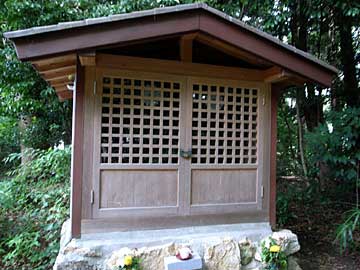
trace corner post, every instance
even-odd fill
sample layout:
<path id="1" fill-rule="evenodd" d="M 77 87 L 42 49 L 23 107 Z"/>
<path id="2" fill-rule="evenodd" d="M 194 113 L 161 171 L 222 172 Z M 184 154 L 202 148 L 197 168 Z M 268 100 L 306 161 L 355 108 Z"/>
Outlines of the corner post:
<path id="1" fill-rule="evenodd" d="M 84 72 L 79 60 L 77 58 L 76 79 L 76 86 L 73 93 L 73 105 L 72 128 L 72 149 L 71 172 L 71 194 L 70 209 L 71 231 L 71 238 L 80 238 L 81 234 L 81 218 L 82 196 L 82 184 L 83 162 L 83 144 L 84 110 Z"/>
<path id="2" fill-rule="evenodd" d="M 271 85 L 271 134 L 270 157 L 270 199 L 269 197 L 270 203 L 270 212 L 269 210 L 270 218 L 270 223 L 273 228 L 277 227 L 276 226 L 276 163 L 277 141 L 277 109 L 280 89 L 273 85 Z"/>

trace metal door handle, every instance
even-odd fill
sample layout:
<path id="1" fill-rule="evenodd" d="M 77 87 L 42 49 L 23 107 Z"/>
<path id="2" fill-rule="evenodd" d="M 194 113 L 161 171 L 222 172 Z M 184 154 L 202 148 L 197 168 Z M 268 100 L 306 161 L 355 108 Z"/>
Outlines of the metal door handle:
<path id="1" fill-rule="evenodd" d="M 189 159 L 192 157 L 192 151 L 191 149 L 188 151 L 180 150 L 180 155 L 182 158 Z"/>

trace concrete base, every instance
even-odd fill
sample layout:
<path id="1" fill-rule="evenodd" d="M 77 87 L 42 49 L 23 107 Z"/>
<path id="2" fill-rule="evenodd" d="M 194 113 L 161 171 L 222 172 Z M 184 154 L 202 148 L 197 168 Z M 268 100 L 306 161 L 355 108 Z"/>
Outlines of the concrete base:
<path id="1" fill-rule="evenodd" d="M 207 243 L 212 241 L 216 242 L 220 238 L 231 238 L 239 241 L 240 240 L 246 238 L 254 242 L 256 242 L 272 233 L 269 223 L 244 223 L 242 224 L 218 225 L 191 227 L 187 227 L 175 229 L 149 230 L 139 231 L 119 232 L 101 233 L 85 234 L 79 239 L 75 240 L 77 247 L 95 248 L 96 247 L 101 248 L 105 253 L 125 247 L 134 248 L 155 246 L 170 243 L 180 243 L 197 242 L 202 243 L 205 239 Z"/>
<path id="2" fill-rule="evenodd" d="M 268 223 L 248 223 L 225 225 L 217 225 L 193 227 L 187 227 L 175 229 L 148 230 L 142 231 L 116 232 L 85 234 L 79 239 L 72 239 L 69 243 L 68 238 L 69 223 L 65 223 L 62 232 L 61 249 L 54 266 L 54 270 L 79 270 L 83 269 L 90 270 L 105 270 L 118 269 L 117 263 L 125 254 L 139 257 L 142 263 L 143 270 L 160 270 L 164 269 L 164 258 L 170 256 L 174 256 L 179 247 L 184 246 L 188 246 L 202 258 L 204 266 L 207 270 L 212 270 L 225 269 L 229 270 L 252 269 L 258 269 L 261 264 L 256 258 L 256 253 L 259 252 L 260 241 L 268 236 L 272 235 L 272 231 Z"/>

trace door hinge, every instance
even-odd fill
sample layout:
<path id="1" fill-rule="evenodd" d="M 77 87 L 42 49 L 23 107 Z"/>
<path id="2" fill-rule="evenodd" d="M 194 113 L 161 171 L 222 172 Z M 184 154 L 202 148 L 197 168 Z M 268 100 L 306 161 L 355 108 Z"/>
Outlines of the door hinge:
<path id="1" fill-rule="evenodd" d="M 90 199 L 90 203 L 93 204 L 94 204 L 94 190 L 91 190 Z"/>
<path id="2" fill-rule="evenodd" d="M 96 80 L 94 80 L 93 87 L 94 95 L 96 95 L 96 92 L 97 84 Z"/>
<path id="3" fill-rule="evenodd" d="M 261 189 L 261 198 L 265 197 L 264 196 L 264 187 L 262 184 Z"/>
<path id="4" fill-rule="evenodd" d="M 266 103 L 266 95 L 264 93 L 263 98 L 263 105 L 267 104 Z"/>

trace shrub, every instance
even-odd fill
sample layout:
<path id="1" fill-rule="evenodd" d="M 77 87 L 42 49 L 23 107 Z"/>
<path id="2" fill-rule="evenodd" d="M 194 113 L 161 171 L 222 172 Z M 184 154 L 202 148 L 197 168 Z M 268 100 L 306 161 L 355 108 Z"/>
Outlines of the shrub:
<path id="1" fill-rule="evenodd" d="M 12 162 L 5 163 L 4 160 L 6 157 L 12 153 L 20 151 L 19 142 L 19 132 L 17 122 L 12 119 L 5 117 L 0 117 L 0 177 L 8 170 L 15 165 L 17 165 L 16 161 Z"/>
<path id="2" fill-rule="evenodd" d="M 345 213 L 345 221 L 341 224 L 338 227 L 336 233 L 336 240 L 340 245 L 340 251 L 342 254 L 345 250 L 350 249 L 354 247 L 356 248 L 356 243 L 354 240 L 354 236 L 355 232 L 360 232 L 360 210 L 359 208 L 355 208 Z M 357 244 L 359 248 L 359 243 L 357 243 Z"/>
<path id="3" fill-rule="evenodd" d="M 10 178 L 6 180 L 0 181 L 0 225 L 3 229 L 0 232 L 0 263 L 7 267 L 11 266 L 15 269 L 50 269 L 56 257 L 59 246 L 59 233 L 63 222 L 68 217 L 69 195 L 70 161 L 71 149 L 67 147 L 63 150 L 56 149 L 42 150 L 32 150 L 27 154 L 31 156 L 31 160 L 9 173 Z M 8 159 L 8 161 L 22 158 L 18 154 L 13 154 Z"/>
<path id="4" fill-rule="evenodd" d="M 360 139 L 360 108 L 346 108 L 342 111 L 338 112 L 333 111 L 328 114 L 328 125 L 320 125 L 314 132 L 307 137 L 312 150 L 312 159 L 313 163 L 323 163 L 328 170 L 326 171 L 327 189 L 327 196 L 333 194 L 337 200 L 344 199 L 353 202 L 355 197 L 356 201 L 353 209 L 346 213 L 343 223 L 338 226 L 336 238 L 340 244 L 340 251 L 342 252 L 354 244 L 354 239 L 353 235 L 356 230 L 359 230 L 360 225 L 359 194 Z"/>
<path id="5" fill-rule="evenodd" d="M 273 238 L 269 237 L 261 242 L 261 259 L 262 261 L 265 265 L 265 269 L 270 270 L 286 270 L 287 268 L 287 257 L 282 249 L 282 248 L 279 242 L 278 244 Z"/>
<path id="6" fill-rule="evenodd" d="M 314 165 L 321 163 L 326 165 L 326 167 L 332 169 L 326 170 L 327 178 L 336 182 L 340 188 L 342 184 L 351 184 L 345 186 L 350 186 L 354 191 L 354 185 L 350 185 L 356 183 L 358 175 L 357 168 L 360 161 L 360 108 L 347 108 L 340 112 L 332 111 L 328 113 L 328 122 L 318 127 L 311 133 L 307 136 L 309 147 L 311 150 L 311 160 Z M 319 175 L 319 169 L 316 174 Z M 320 166 L 313 166 L 317 168 Z"/>

